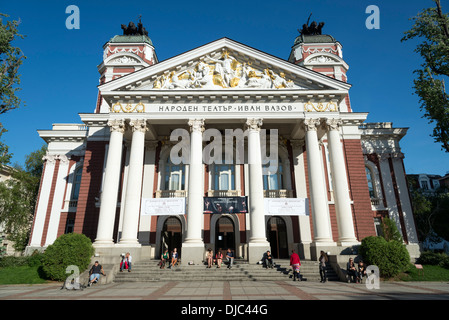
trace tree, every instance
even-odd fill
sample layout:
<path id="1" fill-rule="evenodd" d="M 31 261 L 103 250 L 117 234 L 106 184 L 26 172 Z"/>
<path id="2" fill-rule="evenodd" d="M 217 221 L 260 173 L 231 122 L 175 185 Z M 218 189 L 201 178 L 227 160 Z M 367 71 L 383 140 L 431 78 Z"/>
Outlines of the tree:
<path id="1" fill-rule="evenodd" d="M 18 69 L 26 58 L 18 47 L 14 47 L 11 43 L 18 38 L 24 38 L 24 36 L 18 33 L 18 27 L 20 23 L 20 20 L 7 21 L 5 25 L 3 22 L 3 17 L 8 18 L 8 15 L 0 13 L 0 115 L 8 111 L 20 107 L 21 100 L 16 96 L 16 92 L 21 89 L 17 86 L 20 84 L 20 74 L 18 73 Z"/>
<path id="2" fill-rule="evenodd" d="M 417 77 L 414 81 L 414 85 L 415 93 L 419 96 L 421 105 L 420 108 L 424 113 L 424 117 L 428 119 L 430 123 L 435 123 L 432 135 L 436 143 L 440 143 L 442 148 L 445 152 L 449 152 L 449 97 L 446 92 L 445 84 L 445 80 L 449 75 L 449 16 L 443 13 L 440 0 L 434 0 L 436 7 L 425 9 L 412 19 L 414 24 L 411 30 L 405 32 L 402 42 L 417 38 L 422 39 L 422 41 L 415 50 L 424 60 L 421 68 L 414 71 Z"/>
<path id="3" fill-rule="evenodd" d="M 43 162 L 42 158 L 46 151 L 46 146 L 43 147 L 27 156 L 25 169 L 16 165 L 13 171 L 11 179 L 4 182 L 0 183 L 0 224 L 2 224 L 3 230 L 9 240 L 14 242 L 14 249 L 18 251 L 23 251 L 29 238 L 38 192 L 41 174 L 42 174 Z"/>

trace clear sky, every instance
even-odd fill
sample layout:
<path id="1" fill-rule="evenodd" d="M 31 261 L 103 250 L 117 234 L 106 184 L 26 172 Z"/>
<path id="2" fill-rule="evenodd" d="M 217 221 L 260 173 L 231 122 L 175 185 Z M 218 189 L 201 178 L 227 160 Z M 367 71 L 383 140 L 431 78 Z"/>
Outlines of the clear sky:
<path id="1" fill-rule="evenodd" d="M 27 154 L 39 148 L 44 143 L 37 133 L 37 129 L 51 129 L 53 123 L 80 123 L 79 113 L 94 112 L 97 95 L 99 75 L 97 67 L 102 61 L 102 46 L 115 35 L 122 34 L 121 25 L 137 21 L 139 14 L 153 42 L 159 62 L 223 37 L 229 38 L 270 54 L 287 60 L 298 31 L 312 12 L 312 20 L 326 22 L 323 33 L 331 35 L 343 44 L 344 59 L 349 65 L 348 80 L 353 86 L 349 92 L 353 110 L 357 112 L 369 112 L 367 122 L 392 122 L 395 127 L 410 128 L 401 143 L 407 173 L 427 173 L 444 175 L 449 169 L 449 154 L 443 152 L 430 136 L 432 129 L 427 120 L 422 118 L 418 97 L 413 94 L 413 72 L 423 61 L 414 51 L 417 42 L 400 43 L 404 31 L 410 29 L 412 23 L 409 19 L 423 9 L 434 5 L 432 0 L 413 0 L 405 1 L 369 0 L 237 1 L 161 1 L 71 0 L 11 1 L 1 0 L 0 12 L 10 15 L 10 19 L 21 19 L 20 32 L 27 37 L 16 42 L 27 57 L 20 70 L 22 77 L 20 96 L 26 105 L 1 116 L 0 122 L 9 130 L 2 138 L 14 155 L 12 162 L 23 164 Z M 66 29 L 66 7 L 74 4 L 80 9 L 80 30 Z M 380 10 L 380 30 L 368 30 L 364 22 L 369 16 L 365 9 L 370 5 L 377 5 Z M 449 13 L 449 0 L 442 0 L 443 10 Z"/>

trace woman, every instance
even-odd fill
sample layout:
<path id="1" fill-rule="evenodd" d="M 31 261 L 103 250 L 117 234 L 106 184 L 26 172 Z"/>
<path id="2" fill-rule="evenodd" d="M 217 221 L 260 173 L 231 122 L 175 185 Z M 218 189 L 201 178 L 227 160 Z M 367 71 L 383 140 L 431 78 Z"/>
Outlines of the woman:
<path id="1" fill-rule="evenodd" d="M 216 254 L 217 266 L 217 268 L 221 268 L 221 267 L 223 256 L 221 247 Z"/>
<path id="2" fill-rule="evenodd" d="M 175 267 L 173 266 L 177 263 L 178 257 L 177 249 L 175 247 L 172 254 L 171 267 Z"/>
<path id="3" fill-rule="evenodd" d="M 160 268 L 163 269 L 165 268 L 165 264 L 169 261 L 169 256 L 168 249 L 165 249 L 165 250 L 161 257 L 161 261 L 160 266 L 161 264 Z"/>
<path id="4" fill-rule="evenodd" d="M 366 267 L 363 261 L 360 261 L 358 264 L 358 282 L 362 283 L 363 279 L 363 277 L 367 276 L 366 271 Z"/>
<path id="5" fill-rule="evenodd" d="M 301 264 L 299 256 L 296 252 L 295 254 L 295 250 L 292 250 L 292 253 L 290 257 L 290 266 L 292 267 L 293 273 L 293 281 L 297 281 L 296 280 L 297 277 L 300 282 L 300 276 L 299 271 Z"/>
<path id="6" fill-rule="evenodd" d="M 348 263 L 347 264 L 347 269 L 348 277 L 348 282 L 350 282 L 352 277 L 354 283 L 356 283 L 358 282 L 357 278 L 358 278 L 357 270 L 355 266 L 353 258 L 350 258 Z"/>
<path id="7" fill-rule="evenodd" d="M 207 268 L 211 268 L 213 260 L 213 253 L 211 249 L 212 248 L 209 248 L 206 256 L 208 264 Z"/>
<path id="8" fill-rule="evenodd" d="M 319 264 L 319 268 L 321 280 L 320 282 L 323 283 L 327 282 L 326 281 L 326 263 L 328 262 L 328 258 L 326 253 L 323 251 L 320 252 Z"/>

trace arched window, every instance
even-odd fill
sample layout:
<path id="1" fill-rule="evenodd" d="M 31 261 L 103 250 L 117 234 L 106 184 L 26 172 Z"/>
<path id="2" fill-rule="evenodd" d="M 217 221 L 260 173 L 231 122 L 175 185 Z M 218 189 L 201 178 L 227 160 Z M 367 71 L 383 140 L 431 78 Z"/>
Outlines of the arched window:
<path id="1" fill-rule="evenodd" d="M 370 168 L 366 167 L 365 166 L 366 175 L 368 183 L 368 187 L 369 193 L 371 198 L 376 198 L 376 194 L 374 185 L 373 174 Z"/>
<path id="2" fill-rule="evenodd" d="M 213 175 L 214 177 L 213 182 L 214 186 L 214 190 L 235 190 L 235 165 L 231 164 L 214 164 L 213 169 Z"/>
<path id="3" fill-rule="evenodd" d="M 77 169 L 76 169 L 74 173 L 72 185 L 72 189 L 71 200 L 78 200 L 80 187 L 81 182 L 82 170 L 82 166 Z"/>
<path id="4" fill-rule="evenodd" d="M 171 162 L 170 157 L 168 157 L 165 166 L 165 182 L 164 186 L 165 190 L 185 190 L 185 166 L 182 164 L 176 165 Z"/>
<path id="5" fill-rule="evenodd" d="M 272 173 L 270 171 L 270 162 L 266 163 L 268 164 L 263 165 L 264 171 L 268 170 L 269 175 L 263 175 L 263 178 L 264 190 L 279 190 L 284 189 L 283 172 L 284 170 L 282 161 L 279 157 L 277 167 L 277 171 Z"/>

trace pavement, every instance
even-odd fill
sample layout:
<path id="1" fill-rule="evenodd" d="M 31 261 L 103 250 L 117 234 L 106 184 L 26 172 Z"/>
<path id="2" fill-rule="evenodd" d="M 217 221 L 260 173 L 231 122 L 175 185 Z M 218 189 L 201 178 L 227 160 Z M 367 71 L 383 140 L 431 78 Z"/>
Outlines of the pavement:
<path id="1" fill-rule="evenodd" d="M 418 300 L 449 300 L 449 282 L 380 282 L 379 289 L 370 289 L 364 284 L 359 284 L 339 282 L 328 282 L 324 283 L 303 281 L 297 282 L 287 281 L 222 281 L 184 282 L 170 281 L 138 282 L 99 284 L 80 290 L 73 290 L 61 289 L 62 284 L 58 283 L 27 285 L 0 285 L 0 300 L 53 300 L 147 300 L 190 301 L 205 302 L 209 300 L 216 301 L 243 300 L 271 301 L 284 300 Z"/>

